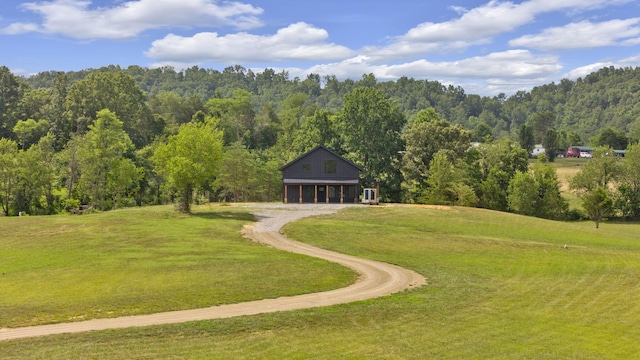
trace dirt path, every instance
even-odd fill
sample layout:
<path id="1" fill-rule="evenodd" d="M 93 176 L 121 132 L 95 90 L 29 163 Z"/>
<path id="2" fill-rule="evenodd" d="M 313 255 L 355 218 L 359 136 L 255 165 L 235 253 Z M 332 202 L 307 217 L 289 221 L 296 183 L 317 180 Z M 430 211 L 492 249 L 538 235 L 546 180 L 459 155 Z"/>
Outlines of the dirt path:
<path id="1" fill-rule="evenodd" d="M 254 240 L 282 250 L 322 258 L 349 267 L 360 274 L 358 280 L 348 287 L 324 292 L 262 300 L 197 309 L 103 319 L 95 319 L 86 321 L 7 329 L 0 329 L 0 341 L 5 340 L 68 333 L 74 333 L 99 330 L 146 326 L 215 319 L 326 306 L 374 298 L 391 294 L 410 288 L 424 285 L 425 278 L 413 271 L 390 264 L 358 258 L 318 248 L 290 240 L 279 233 L 280 228 L 288 222 L 310 216 L 332 213 L 345 206 L 337 205 L 293 205 L 281 206 L 273 205 L 254 205 L 254 213 L 261 219 L 251 227 L 246 227 L 242 232 L 248 237 Z"/>

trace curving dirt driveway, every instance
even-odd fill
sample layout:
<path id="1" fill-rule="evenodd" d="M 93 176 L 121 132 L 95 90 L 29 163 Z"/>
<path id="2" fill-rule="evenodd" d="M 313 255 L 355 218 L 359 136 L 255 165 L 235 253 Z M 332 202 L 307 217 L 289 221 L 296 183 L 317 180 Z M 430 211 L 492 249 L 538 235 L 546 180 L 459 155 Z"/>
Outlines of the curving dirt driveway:
<path id="1" fill-rule="evenodd" d="M 413 271 L 389 264 L 355 257 L 317 248 L 309 245 L 290 240 L 278 233 L 282 226 L 288 222 L 310 216 L 332 213 L 349 205 L 255 205 L 250 205 L 254 214 L 259 217 L 259 221 L 252 226 L 243 230 L 244 235 L 258 242 L 283 250 L 324 259 L 350 268 L 360 274 L 358 280 L 348 287 L 324 292 L 216 306 L 205 308 L 103 319 L 95 319 L 86 321 L 17 328 L 0 328 L 0 340 L 6 340 L 66 333 L 74 333 L 99 330 L 178 323 L 292 310 L 333 305 L 380 297 L 425 284 L 424 277 Z"/>

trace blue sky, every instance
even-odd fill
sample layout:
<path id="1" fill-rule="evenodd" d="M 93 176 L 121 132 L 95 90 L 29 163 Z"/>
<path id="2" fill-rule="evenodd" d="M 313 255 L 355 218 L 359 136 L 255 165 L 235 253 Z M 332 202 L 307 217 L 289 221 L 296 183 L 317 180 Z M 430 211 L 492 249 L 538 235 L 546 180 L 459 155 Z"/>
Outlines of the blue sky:
<path id="1" fill-rule="evenodd" d="M 402 76 L 432 80 L 463 87 L 466 92 L 491 96 L 503 92 L 507 95 L 564 78 L 575 79 L 606 66 L 635 67 L 640 66 L 640 2 L 636 0 L 543 0 L 511 1 L 341 0 L 306 1 L 296 0 L 254 0 L 232 2 L 211 0 L 5 0 L 0 3 L 0 65 L 8 66 L 15 74 L 26 75 L 49 70 L 72 71 L 109 65 L 155 67 L 169 65 L 179 69 L 196 66 L 221 70 L 228 66 L 239 64 L 256 72 L 269 68 L 288 71 L 291 77 L 305 78 L 308 73 L 358 79 L 364 74 L 373 73 L 379 81 L 394 80 Z"/>

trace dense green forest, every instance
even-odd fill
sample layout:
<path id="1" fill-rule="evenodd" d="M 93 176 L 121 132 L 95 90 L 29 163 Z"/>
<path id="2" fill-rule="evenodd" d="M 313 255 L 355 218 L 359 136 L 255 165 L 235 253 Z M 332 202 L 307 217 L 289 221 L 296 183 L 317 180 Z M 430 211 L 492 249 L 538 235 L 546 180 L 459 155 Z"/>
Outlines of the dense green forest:
<path id="1" fill-rule="evenodd" d="M 195 67 L 180 71 L 167 67 L 152 69 L 132 66 L 125 69 L 115 66 L 65 73 L 53 72 L 43 72 L 31 77 L 18 79 L 33 89 L 49 89 L 62 86 L 60 76 L 64 76 L 65 86 L 82 79 L 94 72 L 123 73 L 132 77 L 137 85 L 150 99 L 172 93 L 194 106 L 211 98 L 230 98 L 238 88 L 251 93 L 250 101 L 256 111 L 268 105 L 278 114 L 285 105 L 284 101 L 296 94 L 306 94 L 304 107 L 310 106 L 333 112 L 341 109 L 344 95 L 358 87 L 373 87 L 381 90 L 386 97 L 394 100 L 409 121 L 421 110 L 432 107 L 444 118 L 467 129 L 491 127 L 491 135 L 497 138 L 509 137 L 516 140 L 518 129 L 524 124 L 533 125 L 534 114 L 551 113 L 554 117 L 548 126 L 554 127 L 557 131 L 576 134 L 586 145 L 604 129 L 611 128 L 627 134 L 633 140 L 640 140 L 640 68 L 619 68 L 607 67 L 575 81 L 564 79 L 558 84 L 552 83 L 533 88 L 530 92 L 520 91 L 508 97 L 504 94 L 492 97 L 467 94 L 463 88 L 444 85 L 436 81 L 420 80 L 404 77 L 396 81 L 378 82 L 372 74 L 365 74 L 359 81 L 349 80 L 340 81 L 334 76 L 308 75 L 306 79 L 290 78 L 286 71 L 277 72 L 268 68 L 259 74 L 237 65 L 220 71 Z M 536 142 L 541 144 L 544 130 L 540 128 L 536 136 Z"/>
<path id="2" fill-rule="evenodd" d="M 529 214 L 557 219 L 567 217 L 567 207 L 559 195 L 556 176 L 543 161 L 528 173 L 528 158 L 534 144 L 544 144 L 551 162 L 558 151 L 571 145 L 603 146 L 622 150 L 640 138 L 640 68 L 604 68 L 576 81 L 566 79 L 508 96 L 502 94 L 492 97 L 467 94 L 462 88 L 431 81 L 403 77 L 395 81 L 380 82 L 370 73 L 355 81 L 311 74 L 302 80 L 270 69 L 257 73 L 237 65 L 220 71 L 195 67 L 180 71 L 167 67 L 154 69 L 112 66 L 74 72 L 45 72 L 29 77 L 14 76 L 7 67 L 0 67 L 0 203 L 3 214 L 48 214 L 87 207 L 104 210 L 125 206 L 165 203 L 178 200 L 180 210 L 188 211 L 191 200 L 270 201 L 281 199 L 279 166 L 321 143 L 364 167 L 363 181 L 380 183 L 386 201 L 422 202 L 476 206 L 505 211 L 532 212 L 516 182 L 534 181 L 537 191 L 526 200 L 547 210 Z M 638 209 L 622 211 L 619 191 L 608 195 L 619 216 L 637 217 Z M 640 186 L 632 184 L 624 201 L 634 203 Z M 576 184 L 577 193 L 587 187 Z M 481 145 L 469 149 L 472 141 Z"/>

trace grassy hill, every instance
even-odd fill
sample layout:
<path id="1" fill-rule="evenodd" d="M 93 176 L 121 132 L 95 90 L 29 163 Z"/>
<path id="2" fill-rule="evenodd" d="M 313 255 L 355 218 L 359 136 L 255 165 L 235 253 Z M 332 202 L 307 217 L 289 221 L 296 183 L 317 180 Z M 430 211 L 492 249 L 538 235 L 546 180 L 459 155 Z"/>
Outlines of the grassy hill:
<path id="1" fill-rule="evenodd" d="M 285 230 L 290 237 L 349 254 L 385 261 L 416 270 L 427 277 L 428 284 L 422 288 L 373 300 L 332 307 L 211 321 L 0 342 L 0 353 L 7 359 L 36 358 L 126 358 L 255 359 L 260 358 L 379 359 L 553 359 L 564 358 L 587 359 L 630 359 L 640 354 L 640 327 L 640 303 L 636 300 L 640 290 L 640 225 L 606 223 L 597 231 L 591 222 L 563 223 L 477 209 L 409 206 L 352 207 L 339 214 L 307 219 L 288 225 Z M 281 259 L 280 266 L 288 266 L 291 259 Z M 298 271 L 290 274 L 292 282 L 299 275 Z"/>
<path id="2" fill-rule="evenodd" d="M 0 217 L 0 327 L 15 327 L 186 309 L 313 292 L 342 287 L 354 281 L 355 275 L 352 271 L 328 262 L 278 251 L 256 244 L 241 236 L 240 229 L 256 219 L 245 210 L 212 205 L 196 207 L 192 216 L 178 214 L 170 206 L 135 208 L 78 216 Z"/>

